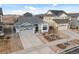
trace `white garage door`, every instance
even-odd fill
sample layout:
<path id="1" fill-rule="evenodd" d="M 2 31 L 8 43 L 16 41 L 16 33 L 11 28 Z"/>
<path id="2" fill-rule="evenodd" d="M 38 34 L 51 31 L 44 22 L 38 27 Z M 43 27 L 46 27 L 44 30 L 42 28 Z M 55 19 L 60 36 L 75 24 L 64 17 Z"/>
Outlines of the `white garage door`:
<path id="1" fill-rule="evenodd" d="M 62 30 L 67 30 L 67 26 L 59 26 L 59 28 L 57 29 Z"/>

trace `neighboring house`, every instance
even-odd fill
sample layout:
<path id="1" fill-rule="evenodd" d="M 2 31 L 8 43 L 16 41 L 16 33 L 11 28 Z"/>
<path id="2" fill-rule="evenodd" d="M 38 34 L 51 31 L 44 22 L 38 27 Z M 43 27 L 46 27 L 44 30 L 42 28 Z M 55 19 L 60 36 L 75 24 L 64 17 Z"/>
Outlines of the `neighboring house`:
<path id="1" fill-rule="evenodd" d="M 71 21 L 70 24 L 70 28 L 79 28 L 79 13 L 69 13 L 68 16 L 69 16 Z"/>
<path id="2" fill-rule="evenodd" d="M 27 15 L 25 16 L 24 17 L 25 13 L 23 16 L 19 17 L 17 22 L 14 24 L 16 31 L 16 32 L 25 31 L 23 30 L 32 31 L 34 33 L 38 32 L 45 33 L 43 32 L 48 32 L 49 28 L 49 27 L 48 23 L 39 18 L 34 16 L 30 16 L 31 14 L 28 16 Z M 26 14 L 28 14 L 27 12 Z"/>
<path id="3" fill-rule="evenodd" d="M 20 17 L 20 15 L 4 15 L 3 18 L 3 23 L 6 25 L 12 25 L 16 22 L 18 17 Z"/>
<path id="4" fill-rule="evenodd" d="M 28 12 L 26 13 L 22 16 L 28 17 L 32 17 L 32 14 Z"/>
<path id="5" fill-rule="evenodd" d="M 43 17 L 43 21 L 44 21 L 48 22 L 50 26 L 53 26 L 58 27 L 58 30 L 67 30 L 69 26 L 68 23 L 69 25 L 69 18 L 66 12 L 62 10 L 49 10 Z"/>
<path id="6" fill-rule="evenodd" d="M 3 19 L 3 12 L 1 7 L 0 9 L 0 36 L 3 36 L 4 34 L 4 30 Z"/>

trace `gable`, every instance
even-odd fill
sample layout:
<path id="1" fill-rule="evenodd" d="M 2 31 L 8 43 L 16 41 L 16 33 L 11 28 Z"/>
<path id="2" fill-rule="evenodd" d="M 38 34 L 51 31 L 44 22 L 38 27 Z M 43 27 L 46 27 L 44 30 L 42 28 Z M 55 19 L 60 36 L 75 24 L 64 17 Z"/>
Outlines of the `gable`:
<path id="1" fill-rule="evenodd" d="M 52 14 L 52 12 L 48 11 L 47 14 Z"/>
<path id="2" fill-rule="evenodd" d="M 50 11 L 48 11 L 47 14 L 53 15 L 55 14 Z"/>

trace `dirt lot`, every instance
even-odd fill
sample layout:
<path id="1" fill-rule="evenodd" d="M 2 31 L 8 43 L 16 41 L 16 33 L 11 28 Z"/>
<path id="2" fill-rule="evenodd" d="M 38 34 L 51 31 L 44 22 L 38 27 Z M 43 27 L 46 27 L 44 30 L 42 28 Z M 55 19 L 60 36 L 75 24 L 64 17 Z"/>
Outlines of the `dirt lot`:
<path id="1" fill-rule="evenodd" d="M 14 15 L 6 15 L 4 16 L 3 17 L 3 21 L 5 25 L 4 26 L 4 31 L 5 35 L 2 39 L 0 36 L 0 54 L 3 53 L 9 53 L 19 50 L 23 49 L 23 47 L 20 39 L 18 34 L 17 33 L 13 33 L 12 35 L 12 31 L 11 26 L 13 26 L 14 22 L 16 21 L 18 16 Z"/>
<path id="2" fill-rule="evenodd" d="M 18 34 L 13 34 L 15 35 L 8 35 L 8 38 L 7 35 L 4 39 L 0 39 L 0 54 L 3 53 L 9 53 L 19 50 L 23 49 L 23 47 L 19 37 Z"/>
<path id="3" fill-rule="evenodd" d="M 79 33 L 79 29 L 70 29 L 71 31 L 75 31 L 73 32 Z"/>
<path id="4" fill-rule="evenodd" d="M 58 31 L 59 38 L 60 37 L 63 39 L 68 39 L 70 37 L 61 31 Z"/>

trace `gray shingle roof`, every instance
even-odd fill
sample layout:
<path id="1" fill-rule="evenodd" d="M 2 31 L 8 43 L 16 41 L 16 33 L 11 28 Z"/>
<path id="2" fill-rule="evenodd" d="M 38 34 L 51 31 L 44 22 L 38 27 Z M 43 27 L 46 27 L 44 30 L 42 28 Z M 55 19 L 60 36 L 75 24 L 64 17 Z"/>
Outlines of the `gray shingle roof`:
<path id="1" fill-rule="evenodd" d="M 39 17 L 39 18 L 43 19 L 43 16 L 46 14 L 39 14 L 35 15 L 35 17 Z"/>
<path id="2" fill-rule="evenodd" d="M 69 21 L 69 19 L 53 19 L 56 23 L 61 24 L 68 23 Z"/>
<path id="3" fill-rule="evenodd" d="M 26 22 L 30 23 L 31 24 L 36 24 L 43 23 L 43 20 L 37 17 L 31 16 L 33 17 L 27 17 L 23 16 L 18 18 L 18 22 L 15 23 L 15 25 L 20 25 Z"/>
<path id="4" fill-rule="evenodd" d="M 59 16 L 63 13 L 65 13 L 67 16 L 67 13 L 65 11 L 61 10 L 48 10 L 53 13 L 54 13 L 55 16 Z"/>
<path id="5" fill-rule="evenodd" d="M 69 13 L 68 16 L 79 16 L 79 13 Z"/>
<path id="6" fill-rule="evenodd" d="M 22 16 L 28 17 L 32 17 L 32 14 L 28 12 L 26 13 Z"/>

